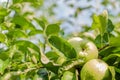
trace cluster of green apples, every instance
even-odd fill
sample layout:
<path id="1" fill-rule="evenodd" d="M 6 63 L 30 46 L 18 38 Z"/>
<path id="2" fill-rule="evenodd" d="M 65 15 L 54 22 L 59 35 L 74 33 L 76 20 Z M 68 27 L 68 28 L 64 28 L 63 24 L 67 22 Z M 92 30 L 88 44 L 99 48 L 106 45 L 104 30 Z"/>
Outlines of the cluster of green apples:
<path id="1" fill-rule="evenodd" d="M 99 53 L 98 55 L 98 50 L 95 44 L 92 42 L 88 40 L 83 39 L 79 37 L 74 37 L 68 40 L 68 42 L 73 46 L 76 51 L 78 58 L 79 59 L 80 59 L 84 60 L 84 64 L 82 65 L 82 69 L 80 71 L 80 79 L 83 80 L 112 80 L 111 75 L 109 68 L 109 65 L 102 60 L 100 59 L 98 59 Z"/>

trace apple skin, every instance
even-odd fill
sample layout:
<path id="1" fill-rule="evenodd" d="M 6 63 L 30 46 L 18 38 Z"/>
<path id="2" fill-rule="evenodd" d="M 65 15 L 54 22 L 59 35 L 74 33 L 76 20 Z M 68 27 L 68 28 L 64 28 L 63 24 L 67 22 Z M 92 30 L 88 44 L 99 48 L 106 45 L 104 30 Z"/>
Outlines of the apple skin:
<path id="1" fill-rule="evenodd" d="M 68 40 L 68 42 L 73 46 L 77 53 L 78 58 L 84 59 L 85 63 L 86 62 L 89 60 L 93 59 L 97 59 L 98 57 L 98 50 L 96 46 L 93 42 L 86 40 L 83 39 L 79 37 L 74 37 Z"/>
<path id="2" fill-rule="evenodd" d="M 73 80 L 74 74 L 73 72 L 69 71 L 65 71 L 63 74 L 62 78 L 60 79 L 63 80 Z"/>
<path id="3" fill-rule="evenodd" d="M 112 76 L 110 72 L 109 67 L 105 62 L 99 59 L 93 59 L 91 60 L 90 60 L 84 64 L 84 65 L 81 70 L 80 75 L 81 80 L 112 80 L 112 77 L 110 76 Z"/>

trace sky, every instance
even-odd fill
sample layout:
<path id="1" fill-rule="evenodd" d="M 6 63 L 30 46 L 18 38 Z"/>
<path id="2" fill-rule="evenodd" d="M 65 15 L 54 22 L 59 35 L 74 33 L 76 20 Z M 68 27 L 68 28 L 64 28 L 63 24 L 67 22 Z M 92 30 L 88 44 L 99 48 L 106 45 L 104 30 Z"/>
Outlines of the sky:
<path id="1" fill-rule="evenodd" d="M 0 0 L 0 2 L 6 2 L 8 0 Z"/>

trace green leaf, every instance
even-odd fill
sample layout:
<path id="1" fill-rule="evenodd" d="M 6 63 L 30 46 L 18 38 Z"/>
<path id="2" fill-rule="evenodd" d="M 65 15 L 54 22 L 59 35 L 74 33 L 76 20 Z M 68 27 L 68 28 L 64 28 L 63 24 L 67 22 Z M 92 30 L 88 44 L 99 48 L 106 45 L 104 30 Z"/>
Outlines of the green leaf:
<path id="1" fill-rule="evenodd" d="M 38 34 L 40 34 L 44 32 L 41 30 L 33 30 L 29 32 L 28 35 L 31 36 Z"/>
<path id="2" fill-rule="evenodd" d="M 108 44 L 108 35 L 109 34 L 105 33 L 102 35 L 98 35 L 95 39 L 95 44 L 96 44 L 98 48 L 100 48 Z"/>
<path id="3" fill-rule="evenodd" d="M 106 32 L 107 24 L 108 19 L 108 15 L 107 11 L 103 11 L 103 13 L 97 16 L 98 15 L 93 15 L 93 19 L 92 28 L 94 29 L 98 28 L 96 29 L 99 29 L 101 35 L 105 34 L 103 33 Z"/>
<path id="4" fill-rule="evenodd" d="M 42 21 L 36 18 L 33 19 L 41 26 L 44 31 L 45 28 L 45 23 Z"/>
<path id="5" fill-rule="evenodd" d="M 23 31 L 18 29 L 13 29 L 15 30 L 9 30 L 8 34 L 7 32 L 7 37 L 10 38 L 23 38 L 21 37 L 26 38 L 27 38 L 27 36 Z"/>
<path id="6" fill-rule="evenodd" d="M 64 73 L 63 72 L 71 69 L 75 67 L 76 66 L 81 66 L 85 63 L 84 60 L 80 59 L 72 59 L 70 60 L 69 60 L 60 67 L 58 71 L 59 76 L 60 76 Z"/>
<path id="7" fill-rule="evenodd" d="M 5 17 L 8 13 L 7 9 L 4 8 L 0 6 L 0 18 Z"/>
<path id="8" fill-rule="evenodd" d="M 106 61 L 111 58 L 116 57 L 120 57 L 120 54 L 118 53 L 113 53 L 115 54 L 111 54 L 103 58 L 104 61 Z"/>
<path id="9" fill-rule="evenodd" d="M 47 57 L 42 51 L 41 49 L 41 62 L 44 67 L 53 72 L 56 73 L 58 72 L 58 67 L 59 69 L 60 65 L 56 64 L 52 61 L 50 61 Z"/>
<path id="10" fill-rule="evenodd" d="M 46 27 L 46 31 L 45 31 L 47 36 L 51 35 L 52 34 L 58 34 L 60 31 L 60 27 L 56 24 L 51 24 Z"/>
<path id="11" fill-rule="evenodd" d="M 14 44 L 21 48 L 23 51 L 25 47 L 25 49 L 31 48 L 38 52 L 39 54 L 40 50 L 39 47 L 33 43 L 29 41 L 23 40 L 19 40 L 15 42 L 14 43 Z"/>
<path id="12" fill-rule="evenodd" d="M 111 37 L 110 40 L 110 46 L 116 46 L 116 47 L 120 46 L 120 36 L 116 37 Z"/>
<path id="13" fill-rule="evenodd" d="M 13 0 L 13 3 L 17 3 L 24 2 L 38 2 L 40 0 Z"/>
<path id="14" fill-rule="evenodd" d="M 3 50 L 5 51 L 0 51 L 0 58 L 1 60 L 5 60 L 8 59 L 10 54 L 8 53 L 10 52 Z"/>
<path id="15" fill-rule="evenodd" d="M 114 27 L 114 26 L 111 20 L 109 18 L 108 20 L 107 28 L 107 32 L 109 32 L 109 33 L 113 31 Z"/>
<path id="16" fill-rule="evenodd" d="M 12 21 L 12 22 L 16 24 L 15 28 L 26 30 L 29 30 L 27 29 L 31 30 L 35 30 L 35 28 L 31 22 L 26 19 L 22 16 L 15 16 Z"/>
<path id="17" fill-rule="evenodd" d="M 8 67 L 9 63 L 9 59 L 8 59 L 4 61 L 0 59 L 0 73 L 3 74 L 5 69 Z"/>
<path id="18" fill-rule="evenodd" d="M 24 0 L 12 0 L 13 2 L 13 4 L 22 2 Z"/>
<path id="19" fill-rule="evenodd" d="M 78 57 L 77 56 L 75 49 L 65 40 L 57 36 L 50 36 L 49 40 L 48 38 L 49 43 L 61 52 L 68 58 L 70 59 Z"/>
<path id="20" fill-rule="evenodd" d="M 54 51 L 50 51 L 45 54 L 47 57 L 47 59 L 48 57 L 50 61 L 51 60 L 56 61 L 60 56 Z"/>
<path id="21" fill-rule="evenodd" d="M 120 69 L 116 67 L 115 66 L 115 71 L 119 73 L 120 75 Z"/>
<path id="22" fill-rule="evenodd" d="M 0 34 L 0 42 L 3 42 L 4 43 L 7 39 L 6 35 L 1 33 Z"/>
<path id="23" fill-rule="evenodd" d="M 105 48 L 99 52 L 99 55 L 103 57 L 107 56 L 113 53 L 114 50 L 116 50 L 116 47 L 113 47 L 109 46 Z"/>
<path id="24" fill-rule="evenodd" d="M 107 44 L 108 42 L 108 34 L 106 33 L 104 33 L 103 38 L 103 43 Z"/>
<path id="25" fill-rule="evenodd" d="M 97 47 L 103 47 L 100 45 L 103 45 L 102 42 L 101 38 L 102 39 L 101 35 L 98 35 L 95 39 L 95 41 L 94 41 Z"/>
<path id="26" fill-rule="evenodd" d="M 0 6 L 0 23 L 2 23 L 3 22 L 5 17 L 8 13 L 7 9 L 4 8 Z"/>
<path id="27" fill-rule="evenodd" d="M 49 79 L 48 75 L 49 77 L 48 71 L 44 68 L 40 68 L 37 73 L 38 74 L 41 79 L 42 77 L 42 80 L 49 80 L 48 77 Z"/>

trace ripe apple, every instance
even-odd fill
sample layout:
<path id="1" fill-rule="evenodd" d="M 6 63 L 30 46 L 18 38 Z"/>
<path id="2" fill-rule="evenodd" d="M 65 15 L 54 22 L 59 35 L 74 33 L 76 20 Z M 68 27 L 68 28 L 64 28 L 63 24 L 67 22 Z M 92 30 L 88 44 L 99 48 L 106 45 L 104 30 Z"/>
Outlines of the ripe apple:
<path id="1" fill-rule="evenodd" d="M 81 78 L 81 80 L 112 80 L 112 76 L 110 72 L 109 67 L 105 62 L 99 59 L 94 59 L 90 60 L 84 64 L 84 65 L 81 70 L 80 74 Z"/>
<path id="2" fill-rule="evenodd" d="M 68 42 L 73 46 L 77 53 L 78 58 L 84 59 L 85 61 L 85 62 L 91 59 L 95 59 L 98 58 L 98 52 L 97 48 L 93 42 L 86 40 L 83 39 L 79 37 L 74 37 L 68 40 Z"/>

